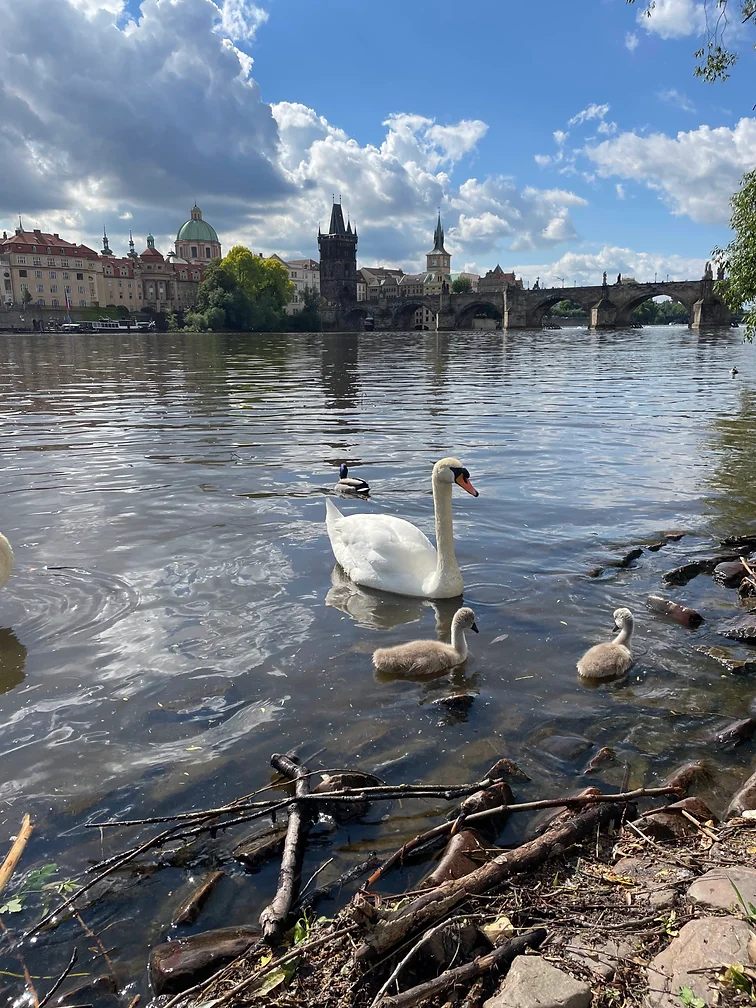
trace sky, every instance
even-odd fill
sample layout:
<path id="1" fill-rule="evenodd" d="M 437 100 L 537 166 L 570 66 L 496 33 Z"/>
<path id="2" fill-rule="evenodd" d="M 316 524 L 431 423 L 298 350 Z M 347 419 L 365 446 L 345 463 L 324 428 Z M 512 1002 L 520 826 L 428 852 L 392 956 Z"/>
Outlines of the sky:
<path id="1" fill-rule="evenodd" d="M 99 250 L 104 226 L 115 254 L 126 254 L 130 228 L 140 251 L 150 231 L 165 254 L 195 200 L 227 249 L 239 243 L 266 254 L 317 258 L 317 226 L 327 226 L 333 194 L 357 226 L 359 265 L 390 265 L 418 272 L 431 245 L 437 210 L 440 206 L 454 271 L 484 272 L 497 264 L 544 285 L 597 282 L 603 270 L 644 278 L 697 278 L 713 246 L 728 241 L 728 201 L 744 171 L 756 166 L 756 119 L 753 77 L 755 31 L 733 16 L 726 42 L 742 54 L 728 81 L 711 85 L 693 77 L 693 52 L 702 45 L 706 14 L 718 0 L 657 0 L 650 16 L 624 0 L 479 0 L 472 6 L 446 0 L 387 0 L 379 5 L 353 0 L 21 0 L 0 0 L 0 229 L 39 227 Z"/>

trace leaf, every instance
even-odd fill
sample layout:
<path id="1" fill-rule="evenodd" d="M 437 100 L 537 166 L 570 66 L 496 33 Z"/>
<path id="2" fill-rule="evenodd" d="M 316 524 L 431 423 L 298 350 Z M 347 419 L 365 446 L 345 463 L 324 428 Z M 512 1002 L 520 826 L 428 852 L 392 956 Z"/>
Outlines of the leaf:
<path id="1" fill-rule="evenodd" d="M 254 993 L 260 996 L 266 995 L 282 984 L 288 982 L 295 974 L 297 967 L 297 960 L 294 960 L 273 969 L 263 977 L 259 985 L 255 985 L 253 989 Z"/>
<path id="2" fill-rule="evenodd" d="M 23 909 L 23 904 L 21 898 L 16 897 L 7 901 L 4 905 L 0 907 L 0 914 L 5 913 L 9 913 L 9 914 L 21 912 Z"/>
<path id="3" fill-rule="evenodd" d="M 58 867 L 56 863 L 51 863 L 41 867 L 41 868 L 30 871 L 25 878 L 22 885 L 23 889 L 29 891 L 35 891 L 43 888 L 50 878 L 57 870 Z"/>
<path id="4" fill-rule="evenodd" d="M 694 991 L 688 987 L 680 987 L 680 1002 L 687 1008 L 706 1008 L 706 1002 L 701 998 L 695 995 Z"/>

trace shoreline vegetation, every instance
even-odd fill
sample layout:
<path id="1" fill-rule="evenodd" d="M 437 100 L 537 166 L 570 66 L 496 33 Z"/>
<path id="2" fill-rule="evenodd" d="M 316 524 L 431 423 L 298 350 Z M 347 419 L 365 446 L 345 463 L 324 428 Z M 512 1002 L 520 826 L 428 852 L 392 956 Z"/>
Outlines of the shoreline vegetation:
<path id="1" fill-rule="evenodd" d="M 694 792 L 713 778 L 706 761 L 687 762 L 662 779 L 630 788 L 630 768 L 611 747 L 601 747 L 575 774 L 589 785 L 571 793 L 520 802 L 515 792 L 531 778 L 504 753 L 477 782 L 388 782 L 361 769 L 314 769 L 318 754 L 273 754 L 271 783 L 219 807 L 127 820 L 88 821 L 85 825 L 119 848 L 68 882 L 51 884 L 43 867 L 21 875 L 18 868 L 32 827 L 28 817 L 0 871 L 0 888 L 6 888 L 0 919 L 21 910 L 27 894 L 51 889 L 40 916 L 22 933 L 3 922 L 3 939 L 17 961 L 31 1005 L 138 1007 L 137 975 L 126 976 L 84 919 L 88 909 L 112 895 L 111 879 L 159 861 L 193 871 L 191 892 L 182 891 L 172 914 L 173 938 L 150 948 L 150 977 L 155 1008 L 238 1008 L 251 1004 L 317 1008 L 410 1008 L 416 1005 L 511 1008 L 571 1006 L 575 1008 L 695 1008 L 756 1005 L 756 772 L 745 781 L 726 807 L 715 810 Z M 704 574 L 730 593 L 736 609 L 714 631 L 745 649 L 741 661 L 724 649 L 707 648 L 711 661 L 732 674 L 748 673 L 756 637 L 756 533 L 718 540 L 707 555 L 663 573 L 664 587 L 684 589 L 691 579 Z M 419 802 L 432 803 L 435 825 L 380 855 L 359 844 L 367 856 L 334 878 L 328 857 L 306 881 L 301 870 L 312 827 L 327 822 L 332 834 L 370 814 L 380 824 Z M 181 937 L 181 928 L 197 921 L 230 860 L 251 870 L 279 858 L 278 882 L 258 920 Z M 94 957 L 74 984 L 72 971 L 84 944 L 79 940 L 63 972 L 41 993 L 24 960 L 26 941 L 43 941 L 70 920 L 82 927 Z M 732 748 L 756 735 L 756 702 L 750 703 L 749 717 L 723 725 L 707 739 L 711 747 Z M 683 627 L 698 625 L 705 617 L 675 601 L 652 594 L 646 607 Z M 615 565 L 630 566 L 647 550 L 656 552 L 686 535 L 674 530 L 629 551 Z M 438 701 L 443 717 L 463 717 L 475 698 L 461 694 Z M 396 870 L 425 864 L 427 873 L 407 891 L 396 891 Z M 497 845 L 507 822 L 527 817 L 518 843 L 508 849 Z M 228 856 L 211 866 L 202 843 L 220 836 Z M 607 784 L 605 767 L 613 767 L 622 777 L 621 786 Z M 600 577 L 601 567 L 583 576 Z"/>

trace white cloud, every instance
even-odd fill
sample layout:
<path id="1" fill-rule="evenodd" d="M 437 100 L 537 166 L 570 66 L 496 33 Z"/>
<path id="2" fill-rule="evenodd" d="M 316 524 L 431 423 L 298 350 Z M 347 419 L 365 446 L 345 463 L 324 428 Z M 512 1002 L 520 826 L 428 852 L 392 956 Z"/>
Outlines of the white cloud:
<path id="1" fill-rule="evenodd" d="M 625 200 L 626 196 L 626 192 L 624 186 L 618 182 L 615 187 L 617 196 L 619 200 Z"/>
<path id="2" fill-rule="evenodd" d="M 625 46 L 632 54 L 638 46 L 640 41 L 638 35 L 632 32 L 628 32 L 625 37 Z"/>
<path id="3" fill-rule="evenodd" d="M 568 132 L 562 130 L 558 130 L 553 132 L 553 137 L 558 146 L 563 146 L 565 142 L 568 137 Z"/>
<path id="4" fill-rule="evenodd" d="M 601 121 L 598 126 L 597 133 L 605 135 L 612 135 L 617 132 L 618 127 L 616 123 L 612 121 L 609 122 L 605 121 Z"/>
<path id="5" fill-rule="evenodd" d="M 268 16 L 266 11 L 247 0 L 219 0 L 220 12 L 220 31 L 234 42 L 249 42 L 254 38 L 259 26 L 267 20 Z"/>
<path id="6" fill-rule="evenodd" d="M 568 121 L 568 125 L 573 126 L 578 125 L 593 119 L 603 120 L 611 108 L 608 104 L 599 104 L 593 103 L 588 106 L 579 112 Z"/>
<path id="7" fill-rule="evenodd" d="M 131 212 L 127 211 L 120 215 L 119 214 L 119 219 L 124 220 L 129 220 L 133 219 L 133 215 Z"/>
<path id="8" fill-rule="evenodd" d="M 687 215 L 699 223 L 724 224 L 729 218 L 729 199 L 738 186 L 743 172 L 751 170 L 756 160 L 756 118 L 742 118 L 734 128 L 704 126 L 672 137 L 658 133 L 643 137 L 629 131 L 597 145 L 585 147 L 584 153 L 596 164 L 599 175 L 635 180 L 660 193 L 674 214 Z"/>
<path id="9" fill-rule="evenodd" d="M 701 33 L 705 28 L 705 3 L 694 0 L 656 0 L 652 5 L 638 10 L 637 21 L 647 32 L 657 34 L 664 39 L 679 38 Z"/>
<path id="10" fill-rule="evenodd" d="M 673 88 L 658 92 L 658 98 L 668 104 L 687 112 L 695 112 L 695 107 L 689 98 L 683 93 Z"/>
<path id="11" fill-rule="evenodd" d="M 529 282 L 540 276 L 542 285 L 558 286 L 557 276 L 565 278 L 565 295 L 573 284 L 584 285 L 600 283 L 604 270 L 612 283 L 618 273 L 627 276 L 633 276 L 640 281 L 652 281 L 656 273 L 658 280 L 682 280 L 701 277 L 705 263 L 704 259 L 649 252 L 636 251 L 623 247 L 606 245 L 598 251 L 569 251 L 556 261 L 533 265 L 514 265 L 515 272 Z"/>

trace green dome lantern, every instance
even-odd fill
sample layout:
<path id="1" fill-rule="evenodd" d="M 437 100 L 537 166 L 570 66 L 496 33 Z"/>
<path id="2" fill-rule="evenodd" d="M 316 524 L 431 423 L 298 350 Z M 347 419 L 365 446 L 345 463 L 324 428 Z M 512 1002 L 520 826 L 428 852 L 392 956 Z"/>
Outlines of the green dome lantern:
<path id="1" fill-rule="evenodd" d="M 210 224 L 202 219 L 202 213 L 199 207 L 195 204 L 192 209 L 190 219 L 181 226 L 178 232 L 176 241 L 194 241 L 220 243 L 215 229 Z"/>

